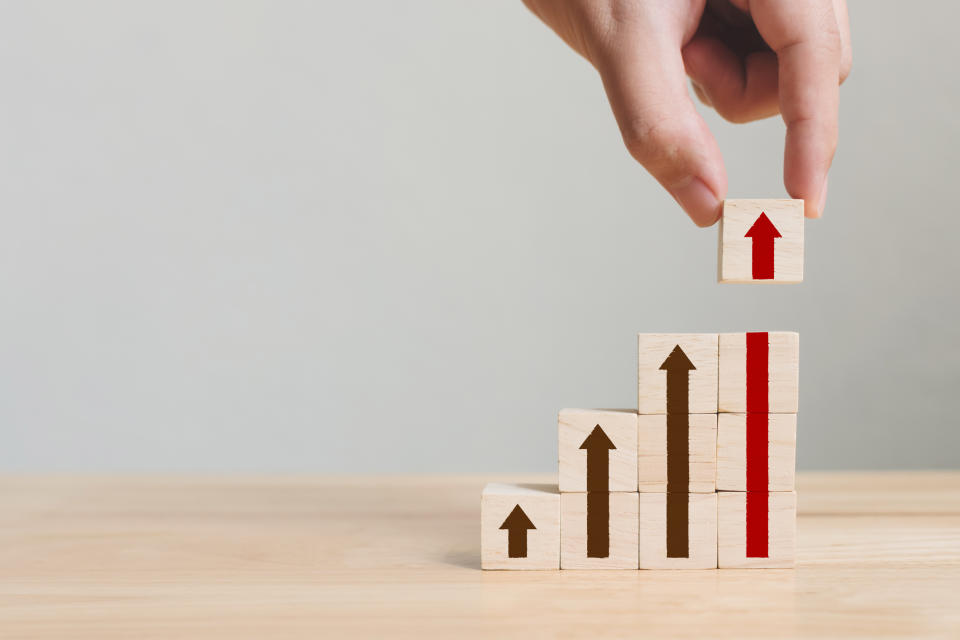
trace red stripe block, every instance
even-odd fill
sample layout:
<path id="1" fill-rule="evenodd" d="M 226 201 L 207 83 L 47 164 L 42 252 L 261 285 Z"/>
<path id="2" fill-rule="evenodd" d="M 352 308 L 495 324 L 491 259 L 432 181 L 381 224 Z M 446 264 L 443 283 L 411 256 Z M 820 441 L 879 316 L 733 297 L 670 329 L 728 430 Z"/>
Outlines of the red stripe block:
<path id="1" fill-rule="evenodd" d="M 746 429 L 746 549 L 746 557 L 768 557 L 768 481 L 769 361 L 769 338 L 766 332 L 746 333 L 746 402 L 747 406 Z"/>

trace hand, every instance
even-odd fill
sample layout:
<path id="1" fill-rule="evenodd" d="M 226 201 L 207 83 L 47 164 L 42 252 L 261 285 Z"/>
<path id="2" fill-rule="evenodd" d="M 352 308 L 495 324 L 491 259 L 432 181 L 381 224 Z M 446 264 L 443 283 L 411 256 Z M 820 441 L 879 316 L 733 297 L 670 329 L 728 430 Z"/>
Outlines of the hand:
<path id="1" fill-rule="evenodd" d="M 627 150 L 667 189 L 698 226 L 710 226 L 720 217 L 720 202 L 726 195 L 727 179 L 718 145 L 690 99 L 684 76 L 689 75 L 696 95 L 729 121 L 742 123 L 781 113 L 787 127 L 784 162 L 784 184 L 791 197 L 804 199 L 807 217 L 819 217 L 823 211 L 827 188 L 827 175 L 837 143 L 839 86 L 849 73 L 852 61 L 846 0 L 523 0 L 528 7 L 599 71 Z"/>

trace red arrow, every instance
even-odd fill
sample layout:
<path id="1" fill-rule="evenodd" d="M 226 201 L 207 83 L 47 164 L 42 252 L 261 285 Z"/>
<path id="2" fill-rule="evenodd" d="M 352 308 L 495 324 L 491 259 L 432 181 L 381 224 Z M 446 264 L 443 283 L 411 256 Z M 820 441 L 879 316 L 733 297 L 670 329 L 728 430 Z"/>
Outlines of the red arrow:
<path id="1" fill-rule="evenodd" d="M 518 503 L 499 528 L 508 530 L 508 557 L 513 558 L 523 558 L 527 557 L 527 530 L 536 529 L 536 528 L 522 509 Z"/>
<path id="2" fill-rule="evenodd" d="M 763 211 L 758 218 L 743 237 L 752 238 L 752 278 L 756 280 L 768 280 L 774 278 L 774 240 L 783 237 Z"/>

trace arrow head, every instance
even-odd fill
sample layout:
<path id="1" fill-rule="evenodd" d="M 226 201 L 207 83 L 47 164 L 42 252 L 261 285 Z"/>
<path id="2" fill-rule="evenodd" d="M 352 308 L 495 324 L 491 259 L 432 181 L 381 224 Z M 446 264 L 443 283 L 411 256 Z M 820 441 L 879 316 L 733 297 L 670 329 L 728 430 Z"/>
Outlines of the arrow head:
<path id="1" fill-rule="evenodd" d="M 782 237 L 780 233 L 766 215 L 764 211 L 761 214 L 747 232 L 744 237 L 751 238 L 778 238 Z"/>
<path id="2" fill-rule="evenodd" d="M 522 509 L 519 504 L 517 504 L 498 529 L 504 530 L 537 529 Z"/>
<path id="3" fill-rule="evenodd" d="M 600 426 L 601 425 L 596 425 L 592 431 L 584 441 L 579 448 L 588 450 L 593 449 L 607 449 L 612 450 L 617 448 L 615 446 Z"/>
<path id="4" fill-rule="evenodd" d="M 678 344 L 675 347 L 659 368 L 661 370 L 695 370 L 696 368 L 689 359 Z"/>

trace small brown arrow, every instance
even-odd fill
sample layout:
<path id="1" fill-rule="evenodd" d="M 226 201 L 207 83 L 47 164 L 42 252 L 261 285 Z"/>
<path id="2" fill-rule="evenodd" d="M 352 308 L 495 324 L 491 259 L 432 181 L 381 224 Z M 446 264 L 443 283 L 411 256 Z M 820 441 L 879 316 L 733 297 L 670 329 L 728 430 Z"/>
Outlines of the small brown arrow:
<path id="1" fill-rule="evenodd" d="M 527 557 L 527 531 L 537 529 L 522 509 L 518 503 L 501 525 L 499 529 L 508 531 L 508 558 L 523 558 Z"/>
<path id="2" fill-rule="evenodd" d="M 586 471 L 587 499 L 587 558 L 609 558 L 609 451 L 617 449 L 600 426 L 596 425 L 594 429 L 583 442 L 579 448 L 587 451 Z"/>
<path id="3" fill-rule="evenodd" d="M 667 481 L 666 514 L 667 558 L 689 557 L 688 515 L 689 483 L 689 372 L 696 369 L 678 344 L 659 368 L 667 372 L 666 391 L 667 417 Z"/>

